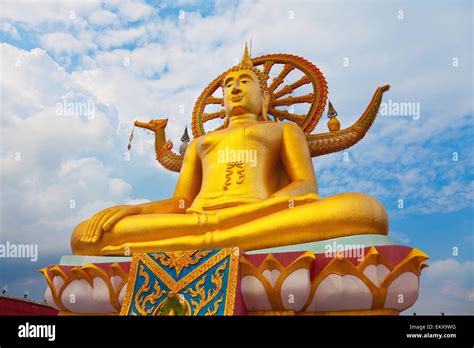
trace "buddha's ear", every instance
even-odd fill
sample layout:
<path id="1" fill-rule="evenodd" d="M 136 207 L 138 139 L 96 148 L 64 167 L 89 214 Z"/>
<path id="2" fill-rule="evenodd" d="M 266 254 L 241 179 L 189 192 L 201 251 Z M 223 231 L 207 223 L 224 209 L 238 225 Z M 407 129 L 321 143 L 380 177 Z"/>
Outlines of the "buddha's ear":
<path id="1" fill-rule="evenodd" d="M 263 94 L 262 109 L 262 119 L 266 121 L 268 120 L 268 109 L 270 100 L 270 96 L 269 92 L 265 90 L 262 94 Z"/>

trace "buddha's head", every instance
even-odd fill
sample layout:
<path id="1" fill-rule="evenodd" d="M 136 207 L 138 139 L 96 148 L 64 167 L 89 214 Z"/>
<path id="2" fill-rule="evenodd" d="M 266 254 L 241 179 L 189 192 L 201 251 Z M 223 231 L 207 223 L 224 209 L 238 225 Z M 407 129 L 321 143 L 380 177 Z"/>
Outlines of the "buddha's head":
<path id="1" fill-rule="evenodd" d="M 267 120 L 267 113 L 270 97 L 267 87 L 266 80 L 262 72 L 258 69 L 254 67 L 248 52 L 246 45 L 242 60 L 239 65 L 233 67 L 226 72 L 222 84 L 224 99 L 224 106 L 226 114 L 225 127 L 231 117 L 248 113 L 256 115 L 261 120 Z"/>

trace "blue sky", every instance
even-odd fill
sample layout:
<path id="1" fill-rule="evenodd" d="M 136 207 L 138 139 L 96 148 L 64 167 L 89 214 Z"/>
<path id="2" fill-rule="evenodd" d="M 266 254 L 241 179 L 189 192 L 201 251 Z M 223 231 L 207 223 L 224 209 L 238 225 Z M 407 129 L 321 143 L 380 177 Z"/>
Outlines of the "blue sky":
<path id="1" fill-rule="evenodd" d="M 395 103 L 414 103 L 420 107 L 420 117 L 380 115 L 364 140 L 348 150 L 349 161 L 343 161 L 343 152 L 313 159 L 322 196 L 349 191 L 365 192 L 379 199 L 389 211 L 391 236 L 399 243 L 419 248 L 430 255 L 429 267 L 422 272 L 420 300 L 408 312 L 474 314 L 473 200 L 472 3 L 440 1 L 428 2 L 227 2 L 222 1 L 116 2 L 86 1 L 50 2 L 4 1 L 1 15 L 2 69 L 1 164 L 1 240 L 13 243 L 36 243 L 39 247 L 38 262 L 21 259 L 1 259 L 1 286 L 8 285 L 8 293 L 21 296 L 27 288 L 34 298 L 42 299 L 44 284 L 35 271 L 47 264 L 57 263 L 61 255 L 69 254 L 69 237 L 74 226 L 100 209 L 113 205 L 163 199 L 171 195 L 177 176 L 158 166 L 154 160 L 153 138 L 142 131 L 136 131 L 130 161 L 125 161 L 130 126 L 135 119 L 169 118 L 167 136 L 177 144 L 184 128 L 188 125 L 195 100 L 205 86 L 241 56 L 243 43 L 252 39 L 252 56 L 273 53 L 289 53 L 305 57 L 321 69 L 328 83 L 329 97 L 336 108 L 343 127 L 350 125 L 360 116 L 376 88 L 387 83 L 393 86 L 384 98 Z M 95 103 L 94 115 L 58 116 L 55 105 L 63 101 Z M 326 132 L 324 120 L 314 131 Z M 460 251 L 453 256 L 453 247 Z M 398 208 L 400 198 L 404 207 Z"/>

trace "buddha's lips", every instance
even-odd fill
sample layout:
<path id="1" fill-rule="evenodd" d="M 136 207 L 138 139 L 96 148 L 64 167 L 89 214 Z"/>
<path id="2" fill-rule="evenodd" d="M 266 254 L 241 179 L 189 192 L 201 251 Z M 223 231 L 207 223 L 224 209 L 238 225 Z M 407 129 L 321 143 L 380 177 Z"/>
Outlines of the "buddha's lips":
<path id="1" fill-rule="evenodd" d="M 238 102 L 242 100 L 243 98 L 243 96 L 241 96 L 237 97 L 231 98 L 231 101 L 234 102 Z"/>

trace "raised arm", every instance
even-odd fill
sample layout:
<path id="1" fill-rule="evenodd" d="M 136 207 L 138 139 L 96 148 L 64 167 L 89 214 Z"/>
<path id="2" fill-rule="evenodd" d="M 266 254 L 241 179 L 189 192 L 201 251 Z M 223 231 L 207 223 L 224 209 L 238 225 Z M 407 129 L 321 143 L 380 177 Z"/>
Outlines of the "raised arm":
<path id="1" fill-rule="evenodd" d="M 317 181 L 305 135 L 298 125 L 289 122 L 281 123 L 283 130 L 280 158 L 290 180 L 290 184 L 276 192 L 271 196 L 300 196 L 312 193 L 317 197 L 318 190 L 317 185 Z"/>

